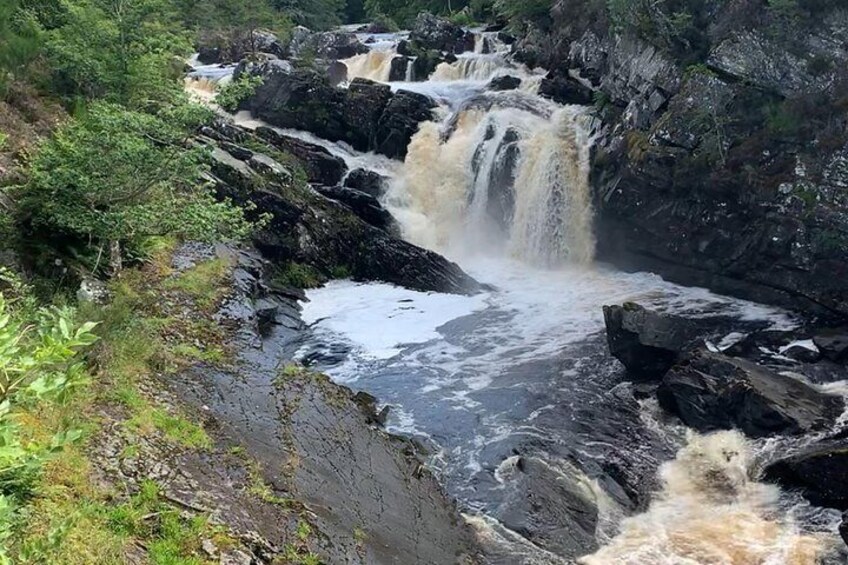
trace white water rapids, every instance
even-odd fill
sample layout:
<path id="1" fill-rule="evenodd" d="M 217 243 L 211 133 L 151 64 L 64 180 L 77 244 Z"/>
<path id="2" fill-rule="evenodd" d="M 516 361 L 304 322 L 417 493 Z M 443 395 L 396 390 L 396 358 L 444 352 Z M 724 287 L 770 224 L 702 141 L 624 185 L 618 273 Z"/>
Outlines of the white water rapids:
<path id="1" fill-rule="evenodd" d="M 468 519 L 506 563 L 579 563 L 591 565 L 810 565 L 834 558 L 838 513 L 815 509 L 775 487 L 757 482 L 755 461 L 772 443 L 748 441 L 735 431 L 699 436 L 657 416 L 655 408 L 644 402 L 635 413 L 617 413 L 620 370 L 604 350 L 601 306 L 632 300 L 657 309 L 698 317 L 727 316 L 766 327 L 791 327 L 793 319 L 780 310 L 671 284 L 647 273 L 626 274 L 595 263 L 589 171 L 592 121 L 583 108 L 558 106 L 534 95 L 541 74 L 511 63 L 490 35 L 490 54 L 479 39 L 475 51 L 438 67 L 429 81 L 392 83 L 392 87 L 428 94 L 440 103 L 440 120 L 421 124 L 402 165 L 298 132 L 301 138 L 320 143 L 354 167 L 367 167 L 389 177 L 390 187 L 383 200 L 410 241 L 446 255 L 492 289 L 472 298 L 415 292 L 388 285 L 337 281 L 310 292 L 302 314 L 314 334 L 300 352 L 301 358 L 355 389 L 365 389 L 392 407 L 388 429 L 418 437 L 434 450 L 431 462 L 449 490 L 467 510 Z M 518 455 L 542 458 L 551 472 L 580 489 L 599 509 L 595 553 L 566 555 L 554 536 L 533 538 L 511 514 L 511 507 L 525 495 L 514 471 Z M 604 462 L 623 453 L 627 464 L 658 480 L 648 509 L 630 516 L 604 481 Z M 379 35 L 370 52 L 347 60 L 348 76 L 388 82 L 397 37 Z M 523 80 L 520 90 L 490 93 L 485 87 L 492 78 L 508 74 Z"/>

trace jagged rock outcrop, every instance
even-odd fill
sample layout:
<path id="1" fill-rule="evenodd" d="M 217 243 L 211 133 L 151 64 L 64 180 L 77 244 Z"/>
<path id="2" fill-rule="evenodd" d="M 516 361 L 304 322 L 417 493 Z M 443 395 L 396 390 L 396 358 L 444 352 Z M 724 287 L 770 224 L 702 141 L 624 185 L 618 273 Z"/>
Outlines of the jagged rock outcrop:
<path id="1" fill-rule="evenodd" d="M 347 206 L 324 197 L 308 186 L 297 182 L 283 183 L 280 176 L 267 176 L 222 149 L 216 148 L 213 153 L 212 178 L 220 198 L 227 198 L 240 205 L 250 204 L 255 216 L 267 215 L 267 220 L 254 236 L 254 244 L 268 258 L 277 262 L 306 264 L 329 278 L 341 270 L 358 280 L 380 280 L 419 290 L 469 294 L 479 290 L 479 284 L 457 266 L 436 253 L 417 247 L 367 223 L 361 219 Z M 230 126 L 216 129 L 218 137 L 230 137 L 230 142 L 246 144 L 252 133 Z M 363 198 L 372 198 L 362 193 Z"/>
<path id="2" fill-rule="evenodd" d="M 447 52 L 456 54 L 474 50 L 475 39 L 473 33 L 469 32 L 445 19 L 423 12 L 417 17 L 410 32 L 410 42 L 423 49 Z"/>
<path id="3" fill-rule="evenodd" d="M 848 482 L 848 440 L 843 437 L 815 443 L 802 449 L 799 452 L 771 463 L 765 469 L 763 475 L 766 480 L 777 483 L 785 488 L 798 490 L 815 505 L 848 510 L 848 491 L 844 487 Z"/>
<path id="4" fill-rule="evenodd" d="M 751 437 L 764 437 L 776 434 L 799 434 L 822 429 L 834 422 L 844 409 L 844 402 L 838 397 L 822 393 L 797 379 L 777 373 L 745 360 L 732 358 L 700 349 L 690 354 L 667 372 L 657 392 L 660 405 L 666 410 L 678 416 L 688 426 L 702 432 L 738 428 Z"/>
<path id="5" fill-rule="evenodd" d="M 292 155 L 300 160 L 307 175 L 307 179 L 310 183 L 328 186 L 333 186 L 341 182 L 347 170 L 345 162 L 340 158 L 333 155 L 325 148 L 279 132 L 269 127 L 262 126 L 256 129 L 256 134 L 276 148 Z"/>
<path id="6" fill-rule="evenodd" d="M 694 19 L 685 41 L 637 27 L 612 29 L 605 7 L 582 0 L 561 0 L 553 7 L 551 33 L 532 28 L 514 46 L 515 55 L 532 66 L 546 66 L 554 76 L 567 77 L 574 71 L 593 85 L 595 110 L 604 123 L 594 151 L 592 179 L 599 257 L 627 268 L 652 270 L 674 280 L 756 300 L 840 316 L 848 315 L 848 218 L 845 188 L 848 184 L 848 131 L 843 102 L 848 94 L 848 9 L 831 1 L 808 5 L 789 20 L 763 2 L 707 2 L 689 6 Z"/>
<path id="7" fill-rule="evenodd" d="M 603 310 L 606 328 L 607 341 L 611 354 L 625 365 L 629 375 L 641 380 L 658 380 L 678 361 L 686 350 L 698 344 L 698 339 L 706 333 L 706 328 L 694 321 L 673 315 L 650 311 L 635 303 L 626 303 L 621 306 L 604 306 Z"/>
<path id="8" fill-rule="evenodd" d="M 399 229 L 391 214 L 382 206 L 376 198 L 364 192 L 347 187 L 339 186 L 316 186 L 316 190 L 323 195 L 348 207 L 359 217 L 372 226 L 399 236 Z"/>
<path id="9" fill-rule="evenodd" d="M 344 141 L 361 151 L 373 150 L 391 157 L 404 158 L 407 147 L 420 122 L 432 119 L 433 101 L 424 95 L 403 91 L 392 93 L 390 86 L 363 79 L 354 79 L 347 89 L 335 88 L 320 73 L 306 69 L 291 69 L 274 61 L 252 67 L 249 72 L 264 78 L 264 82 L 241 106 L 274 126 L 304 130 L 333 141 Z"/>

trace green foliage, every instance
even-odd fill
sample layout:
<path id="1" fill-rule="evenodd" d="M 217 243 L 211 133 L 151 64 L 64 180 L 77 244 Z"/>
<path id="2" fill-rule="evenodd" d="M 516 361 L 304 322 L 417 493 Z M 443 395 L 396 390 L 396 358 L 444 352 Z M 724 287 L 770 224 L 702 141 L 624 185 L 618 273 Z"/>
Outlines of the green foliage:
<path id="1" fill-rule="evenodd" d="M 346 7 L 346 0 L 273 0 L 274 7 L 286 14 L 296 23 L 314 30 L 322 30 L 329 29 L 340 24 L 343 20 Z"/>
<path id="2" fill-rule="evenodd" d="M 74 0 L 66 1 L 67 13 L 65 24 L 46 33 L 45 55 L 53 75 L 51 86 L 69 101 L 79 96 L 87 99 L 102 98 L 136 108 L 155 108 L 172 100 L 181 90 L 182 59 L 191 52 L 191 35 L 178 27 L 179 20 L 176 12 L 167 0 Z"/>
<path id="3" fill-rule="evenodd" d="M 258 76 L 253 76 L 245 74 L 221 88 L 217 95 L 216 100 L 217 104 L 229 112 L 233 112 L 237 111 L 240 103 L 252 95 L 263 82 L 263 78 Z"/>
<path id="4" fill-rule="evenodd" d="M 74 311 L 67 309 L 40 309 L 33 321 L 21 319 L 19 313 L 11 310 L 2 294 L 0 294 L 0 563 L 11 563 L 5 548 L 15 529 L 18 509 L 28 496 L 34 480 L 42 469 L 45 463 L 81 436 L 81 430 L 65 428 L 58 431 L 46 442 L 24 440 L 24 431 L 16 416 L 21 407 L 36 404 L 65 403 L 73 391 L 87 382 L 87 374 L 79 356 L 80 351 L 95 342 L 94 323 L 77 324 L 74 319 Z M 35 552 L 37 548 L 33 547 L 27 551 Z"/>
<path id="5" fill-rule="evenodd" d="M 496 0 L 495 6 L 498 13 L 507 18 L 512 22 L 524 22 L 537 23 L 545 20 L 549 17 L 553 2 L 552 0 Z"/>
<path id="6" fill-rule="evenodd" d="M 31 13 L 23 8 L 18 0 L 4 0 L 0 5 L 0 100 L 6 95 L 9 83 L 24 72 L 29 64 L 37 54 L 40 47 L 41 33 L 37 22 Z"/>
<path id="7" fill-rule="evenodd" d="M 185 127 L 206 115 L 187 105 L 172 109 L 160 117 L 132 111 L 108 103 L 94 103 L 82 119 L 70 122 L 40 147 L 31 162 L 29 183 L 23 188 L 20 200 L 22 208 L 31 216 L 34 224 L 42 229 L 69 234 L 87 242 L 89 248 L 102 250 L 112 242 L 131 247 L 151 236 L 173 235 L 200 240 L 237 239 L 245 236 L 251 230 L 241 210 L 215 200 L 210 189 L 204 187 L 202 176 L 208 170 L 207 155 L 203 149 L 186 149 L 190 131 Z"/>
<path id="8" fill-rule="evenodd" d="M 372 20 L 382 16 L 387 17 L 405 27 L 410 26 L 419 13 L 428 12 L 443 16 L 450 16 L 464 11 L 468 12 L 466 16 L 458 16 L 463 26 L 466 22 L 484 18 L 490 9 L 491 0 L 412 0 L 405 2 L 399 2 L 395 0 L 364 0 L 364 6 L 367 14 Z M 551 0 L 544 0 L 550 5 Z"/>
<path id="9" fill-rule="evenodd" d="M 195 300 L 197 305 L 203 309 L 208 309 L 215 305 L 227 289 L 226 280 L 231 270 L 230 263 L 223 259 L 214 259 L 199 264 L 169 280 L 164 283 L 165 289 L 179 290 L 185 293 Z"/>
<path id="10" fill-rule="evenodd" d="M 315 268 L 309 265 L 293 262 L 289 262 L 282 266 L 275 269 L 272 278 L 275 283 L 296 288 L 315 288 L 321 285 L 326 280 Z"/>
<path id="11" fill-rule="evenodd" d="M 0 152 L 4 149 L 6 144 L 8 140 L 8 135 L 0 131 Z"/>
<path id="12" fill-rule="evenodd" d="M 709 40 L 706 34 L 708 17 L 703 0 L 607 0 L 607 11 L 611 27 L 619 33 L 632 33 L 661 49 L 665 50 L 685 61 L 700 61 L 709 47 Z"/>

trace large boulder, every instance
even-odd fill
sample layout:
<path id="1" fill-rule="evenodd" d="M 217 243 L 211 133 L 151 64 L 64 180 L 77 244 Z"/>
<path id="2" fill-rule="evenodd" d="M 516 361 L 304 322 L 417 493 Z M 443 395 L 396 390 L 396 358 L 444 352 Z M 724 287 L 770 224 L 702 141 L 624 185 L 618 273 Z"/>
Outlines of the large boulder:
<path id="1" fill-rule="evenodd" d="M 848 328 L 843 327 L 826 330 L 819 333 L 813 337 L 813 342 L 823 355 L 832 361 L 837 362 L 843 362 L 848 361 Z"/>
<path id="2" fill-rule="evenodd" d="M 604 306 L 603 310 L 610 353 L 625 365 L 629 375 L 641 380 L 658 380 L 680 359 L 682 353 L 697 344 L 698 338 L 705 334 L 705 328 L 695 321 L 672 315 L 650 311 L 635 303 L 625 303 L 624 305 Z"/>
<path id="3" fill-rule="evenodd" d="M 347 90 L 330 86 L 326 76 L 312 70 L 287 68 L 275 61 L 253 67 L 250 72 L 265 80 L 243 104 L 241 108 L 249 110 L 256 116 L 275 126 L 305 130 L 332 141 L 344 141 L 361 151 L 376 151 L 391 157 L 404 157 L 409 143 L 420 122 L 432 119 L 433 100 L 423 95 L 402 91 L 392 94 L 390 86 L 359 78 L 354 79 Z"/>
<path id="4" fill-rule="evenodd" d="M 256 134 L 275 147 L 294 156 L 302 163 L 309 182 L 320 185 L 331 186 L 337 185 L 343 178 L 347 170 L 345 162 L 340 158 L 333 155 L 325 148 L 281 133 L 269 127 L 262 126 L 256 129 Z"/>
<path id="5" fill-rule="evenodd" d="M 490 82 L 487 88 L 493 91 L 505 91 L 518 89 L 521 85 L 521 80 L 517 77 L 506 75 L 494 77 Z"/>
<path id="6" fill-rule="evenodd" d="M 339 31 L 331 31 L 314 33 L 303 27 L 299 27 L 293 32 L 291 41 L 288 47 L 289 56 L 296 59 L 309 57 L 330 60 L 344 59 L 368 52 L 369 48 L 358 40 L 356 34 Z"/>
<path id="7" fill-rule="evenodd" d="M 416 19 L 410 34 L 410 41 L 421 48 L 447 52 L 457 54 L 473 50 L 475 45 L 474 34 L 444 19 L 429 13 L 421 13 Z"/>
<path id="8" fill-rule="evenodd" d="M 778 483 L 785 488 L 798 490 L 814 505 L 848 510 L 848 491 L 845 487 L 848 483 L 848 440 L 842 438 L 816 443 L 800 450 L 799 452 L 771 463 L 764 469 L 764 478 L 769 481 Z"/>
<path id="9" fill-rule="evenodd" d="M 413 136 L 417 131 L 420 123 L 433 119 L 433 110 L 436 106 L 435 102 L 427 96 L 421 94 L 403 90 L 398 90 L 390 99 L 377 123 L 375 144 L 373 148 L 378 152 L 393 158 L 403 159 L 406 155 L 409 143 Z"/>
<path id="10" fill-rule="evenodd" d="M 737 359 L 700 349 L 690 354 L 667 372 L 657 392 L 661 407 L 676 415 L 688 426 L 702 432 L 738 428 L 749 436 L 757 438 L 776 434 L 799 434 L 822 429 L 832 424 L 844 409 L 844 402 L 838 397 L 822 393 L 797 379 L 777 373 L 742 359 Z"/>
<path id="11" fill-rule="evenodd" d="M 538 91 L 540 95 L 553 100 L 560 104 L 591 105 L 593 101 L 594 94 L 592 89 L 569 75 L 554 74 L 550 74 L 541 81 Z"/>

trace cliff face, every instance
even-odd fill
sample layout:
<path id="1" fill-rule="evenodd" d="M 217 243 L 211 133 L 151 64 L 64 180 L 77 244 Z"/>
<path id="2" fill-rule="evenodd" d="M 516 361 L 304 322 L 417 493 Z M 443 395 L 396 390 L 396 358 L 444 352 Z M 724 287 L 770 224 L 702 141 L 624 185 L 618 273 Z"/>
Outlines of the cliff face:
<path id="1" fill-rule="evenodd" d="M 753 299 L 842 316 L 848 314 L 848 164 L 848 8 L 837 2 L 800 0 L 797 11 L 783 12 L 751 0 L 710 0 L 688 2 L 690 18 L 672 30 L 658 25 L 629 26 L 588 3 L 560 1 L 554 10 L 552 32 L 531 31 L 516 47 L 516 56 L 551 69 L 551 83 L 581 86 L 572 76 L 580 75 L 583 89 L 591 84 L 601 125 L 592 168 L 600 257 L 626 267 L 651 269 L 679 282 L 701 285 Z M 648 14 L 647 21 L 661 21 L 663 14 Z"/>

